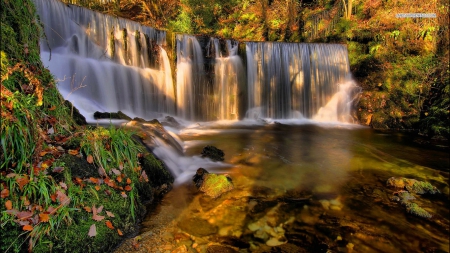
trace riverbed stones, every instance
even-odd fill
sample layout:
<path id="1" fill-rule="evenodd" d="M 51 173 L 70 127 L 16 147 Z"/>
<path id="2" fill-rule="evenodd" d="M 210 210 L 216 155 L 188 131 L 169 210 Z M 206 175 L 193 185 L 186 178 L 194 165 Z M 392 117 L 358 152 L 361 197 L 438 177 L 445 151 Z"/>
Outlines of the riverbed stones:
<path id="1" fill-rule="evenodd" d="M 206 220 L 200 218 L 194 217 L 186 217 L 186 219 L 181 219 L 178 225 L 180 228 L 189 234 L 200 237 L 207 236 L 218 233 L 218 227 L 211 224 Z"/>

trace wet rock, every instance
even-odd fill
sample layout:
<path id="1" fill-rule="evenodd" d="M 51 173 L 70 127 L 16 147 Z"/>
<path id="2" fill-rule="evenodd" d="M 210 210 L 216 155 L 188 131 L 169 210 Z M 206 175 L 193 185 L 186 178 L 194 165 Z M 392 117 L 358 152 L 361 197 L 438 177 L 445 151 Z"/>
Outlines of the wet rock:
<path id="1" fill-rule="evenodd" d="M 429 183 L 428 182 L 420 181 L 414 179 L 410 179 L 401 177 L 392 177 L 387 180 L 387 186 L 401 189 L 405 189 L 409 192 L 411 193 L 424 194 L 436 194 L 441 192 L 435 187 Z"/>
<path id="2" fill-rule="evenodd" d="M 245 249 L 250 247 L 250 245 L 249 243 L 238 238 L 233 236 L 225 236 L 219 238 L 219 242 L 222 244 L 228 245 L 236 248 Z"/>
<path id="3" fill-rule="evenodd" d="M 273 247 L 274 246 L 278 246 L 286 243 L 287 242 L 284 238 L 284 241 L 277 238 L 272 237 L 271 239 L 270 237 L 270 239 L 266 241 L 266 245 Z"/>
<path id="4" fill-rule="evenodd" d="M 193 178 L 194 183 L 198 187 L 200 191 L 204 192 L 208 196 L 214 198 L 218 197 L 224 193 L 229 191 L 234 188 L 231 178 L 228 177 L 228 175 L 221 175 L 208 173 L 205 169 L 199 168 Z"/>
<path id="5" fill-rule="evenodd" d="M 120 111 L 116 112 L 118 113 L 110 112 L 100 112 L 96 111 L 95 113 L 94 111 L 94 118 L 97 119 L 116 119 L 133 120 L 129 116 Z"/>
<path id="6" fill-rule="evenodd" d="M 178 247 L 172 251 L 170 252 L 173 253 L 187 253 L 189 252 L 187 247 L 184 245 Z"/>
<path id="7" fill-rule="evenodd" d="M 81 125 L 87 125 L 87 123 L 85 117 L 81 114 L 77 108 L 73 106 L 73 105 L 70 101 L 66 100 L 64 101 L 64 105 L 70 109 L 72 118 L 73 118 L 76 124 Z"/>
<path id="8" fill-rule="evenodd" d="M 180 128 L 181 126 L 174 118 L 170 116 L 166 116 L 165 119 L 166 120 L 161 122 L 161 123 L 163 126 L 167 126 L 175 128 Z"/>
<path id="9" fill-rule="evenodd" d="M 178 224 L 179 227 L 186 232 L 192 235 L 201 237 L 204 236 L 208 236 L 217 233 L 218 229 L 217 227 L 211 224 L 207 221 L 200 218 L 194 217 L 187 217 L 186 219 L 182 219 Z"/>
<path id="10" fill-rule="evenodd" d="M 221 150 L 213 146 L 212 146 L 209 145 L 204 147 L 201 153 L 202 157 L 207 157 L 213 160 L 214 161 L 223 161 L 224 159 L 224 152 Z"/>
<path id="11" fill-rule="evenodd" d="M 206 252 L 209 253 L 237 253 L 238 251 L 232 248 L 227 246 L 217 245 L 210 245 L 209 247 L 208 245 Z"/>

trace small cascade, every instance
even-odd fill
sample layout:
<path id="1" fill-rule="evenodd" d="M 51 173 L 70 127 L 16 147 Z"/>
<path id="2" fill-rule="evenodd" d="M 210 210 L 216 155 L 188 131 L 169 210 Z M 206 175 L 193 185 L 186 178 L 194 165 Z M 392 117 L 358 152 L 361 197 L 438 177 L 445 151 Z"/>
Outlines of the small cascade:
<path id="1" fill-rule="evenodd" d="M 182 35 L 180 34 L 176 36 L 177 46 L 177 112 L 178 116 L 188 120 L 198 120 L 200 115 L 204 115 L 204 107 L 202 101 L 206 100 L 207 88 L 205 83 L 206 79 L 205 76 L 203 55 L 201 47 L 199 43 L 195 37 L 190 35 Z"/>
<path id="2" fill-rule="evenodd" d="M 237 120 L 238 118 L 239 89 L 243 86 L 244 67 L 241 58 L 237 55 L 238 47 L 238 42 L 229 40 L 225 40 L 227 56 L 223 56 L 220 49 L 219 39 L 215 38 L 211 38 L 211 41 L 214 46 L 215 58 L 214 100 L 214 104 L 217 105 L 216 114 L 216 118 L 220 120 Z"/>
<path id="3" fill-rule="evenodd" d="M 310 118 L 318 112 L 321 107 L 325 105 L 338 90 L 338 84 L 348 80 L 350 73 L 346 46 L 335 44 L 308 44 L 302 43 L 246 42 L 248 87 L 248 102 L 251 114 L 262 117 L 279 118 L 288 118 L 305 117 Z"/>
<path id="4" fill-rule="evenodd" d="M 103 111 L 114 112 L 120 110 L 130 115 L 146 118 L 150 118 L 161 113 L 175 114 L 175 97 L 169 60 L 166 53 L 162 47 L 165 43 L 165 32 L 142 26 L 135 22 L 106 15 L 76 6 L 64 4 L 56 0 L 35 0 L 37 9 L 45 29 L 46 39 L 41 42 L 41 57 L 43 62 L 57 78 L 60 92 L 66 99 L 74 103 L 77 108 L 88 118 L 95 111 Z"/>

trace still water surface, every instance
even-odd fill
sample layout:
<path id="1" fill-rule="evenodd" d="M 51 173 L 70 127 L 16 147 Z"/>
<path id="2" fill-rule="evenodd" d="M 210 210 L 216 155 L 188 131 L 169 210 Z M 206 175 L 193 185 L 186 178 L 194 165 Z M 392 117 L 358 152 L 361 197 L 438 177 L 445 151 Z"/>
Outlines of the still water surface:
<path id="1" fill-rule="evenodd" d="M 185 128 L 177 133 L 183 141 L 186 156 L 198 156 L 205 145 L 213 145 L 223 150 L 225 154 L 224 164 L 205 168 L 211 172 L 229 174 L 236 188 L 216 199 L 212 199 L 198 192 L 190 180 L 176 186 L 162 201 L 160 207 L 150 213 L 143 225 L 141 236 L 155 251 L 162 250 L 158 245 L 169 244 L 164 246 L 170 250 L 181 247 L 180 238 L 188 237 L 187 249 L 202 252 L 214 252 L 216 245 L 242 252 L 449 252 L 449 166 L 448 148 L 417 145 L 409 135 L 376 132 L 371 129 L 354 125 L 316 124 L 291 125 L 287 124 L 268 124 L 264 125 L 207 123 Z M 420 218 L 407 213 L 405 207 L 391 199 L 399 189 L 387 188 L 386 181 L 391 177 L 403 177 L 429 182 L 442 192 L 437 195 L 415 195 L 414 202 L 433 215 L 431 219 Z M 148 232 L 161 225 L 174 240 L 157 239 L 155 233 Z M 156 224 L 163 216 L 170 217 L 169 221 Z"/>

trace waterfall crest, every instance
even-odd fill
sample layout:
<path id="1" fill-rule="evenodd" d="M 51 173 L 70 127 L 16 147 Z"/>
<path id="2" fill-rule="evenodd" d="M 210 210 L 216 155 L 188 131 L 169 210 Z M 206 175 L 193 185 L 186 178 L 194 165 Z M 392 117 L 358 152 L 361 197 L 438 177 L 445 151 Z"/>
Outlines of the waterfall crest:
<path id="1" fill-rule="evenodd" d="M 35 0 L 38 13 L 45 29 L 46 39 L 41 42 L 41 55 L 44 65 L 48 66 L 58 80 L 58 87 L 62 95 L 73 103 L 84 115 L 89 117 L 95 111 L 105 111 L 112 112 L 120 110 L 130 115 L 149 118 L 161 113 L 175 114 L 175 97 L 169 60 L 166 53 L 162 47 L 165 43 L 165 32 L 141 25 L 135 22 L 102 14 L 77 6 L 64 4 L 56 0 Z"/>

